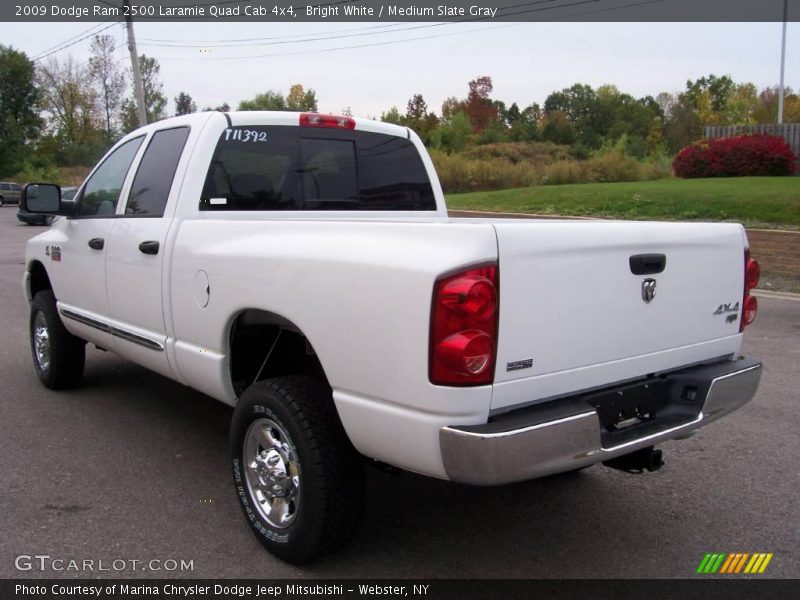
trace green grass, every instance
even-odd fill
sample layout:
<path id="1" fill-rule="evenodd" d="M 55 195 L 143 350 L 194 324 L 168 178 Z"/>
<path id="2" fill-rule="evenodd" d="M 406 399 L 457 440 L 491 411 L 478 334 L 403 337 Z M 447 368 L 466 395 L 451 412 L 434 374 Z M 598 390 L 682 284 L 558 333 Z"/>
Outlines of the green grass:
<path id="1" fill-rule="evenodd" d="M 587 216 L 641 220 L 671 220 L 736 221 L 751 227 L 762 227 L 796 229 L 800 228 L 800 177 L 744 177 L 740 178 L 694 179 L 666 179 L 644 182 L 550 185 L 486 192 L 447 194 L 447 204 L 450 209 L 541 214 L 546 215 Z"/>

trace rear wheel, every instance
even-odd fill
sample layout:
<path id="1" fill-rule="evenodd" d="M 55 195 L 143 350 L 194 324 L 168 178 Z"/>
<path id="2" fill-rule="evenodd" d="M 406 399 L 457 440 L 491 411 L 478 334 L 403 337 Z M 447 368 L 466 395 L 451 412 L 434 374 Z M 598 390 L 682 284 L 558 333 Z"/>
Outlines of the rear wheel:
<path id="1" fill-rule="evenodd" d="M 37 374 L 44 385 L 52 389 L 63 389 L 76 386 L 81 381 L 84 369 L 85 357 L 85 342 L 69 333 L 64 326 L 58 314 L 55 298 L 51 290 L 44 290 L 37 293 L 31 305 L 30 324 L 30 337 L 33 362 Z"/>
<path id="2" fill-rule="evenodd" d="M 255 383 L 242 394 L 233 416 L 230 441 L 234 483 L 242 509 L 256 537 L 271 553 L 290 563 L 301 563 L 333 551 L 348 542 L 354 535 L 362 515 L 365 492 L 363 467 L 360 457 L 350 443 L 339 420 L 327 384 L 315 378 L 303 376 L 286 376 Z"/>

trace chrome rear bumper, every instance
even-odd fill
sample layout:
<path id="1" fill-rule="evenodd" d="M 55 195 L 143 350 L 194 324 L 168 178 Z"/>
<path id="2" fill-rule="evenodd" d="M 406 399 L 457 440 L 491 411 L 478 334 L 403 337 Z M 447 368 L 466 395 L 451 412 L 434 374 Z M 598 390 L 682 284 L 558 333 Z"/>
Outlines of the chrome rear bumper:
<path id="1" fill-rule="evenodd" d="M 557 400 L 502 416 L 486 425 L 445 427 L 440 430 L 440 442 L 443 460 L 448 477 L 453 481 L 477 485 L 496 485 L 535 478 L 576 469 L 619 456 L 672 439 L 688 437 L 699 428 L 741 407 L 754 396 L 760 380 L 762 364 L 750 358 L 695 367 L 667 375 L 662 381 L 669 380 L 671 393 L 680 395 L 687 389 L 694 390 L 690 398 L 675 400 L 675 405 L 680 404 L 681 416 L 670 419 L 654 420 L 625 432 L 624 441 L 614 440 L 604 432 L 598 408 L 593 407 L 588 396 Z"/>

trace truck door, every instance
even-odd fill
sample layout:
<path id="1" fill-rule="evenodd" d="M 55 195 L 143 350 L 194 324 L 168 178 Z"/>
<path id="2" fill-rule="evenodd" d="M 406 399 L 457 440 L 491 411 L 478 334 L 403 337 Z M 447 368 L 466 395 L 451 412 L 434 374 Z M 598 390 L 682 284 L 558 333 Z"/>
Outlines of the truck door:
<path id="1" fill-rule="evenodd" d="M 174 209 L 180 186 L 175 176 L 189 132 L 189 127 L 177 127 L 157 131 L 150 138 L 130 187 L 123 214 L 115 222 L 107 247 L 107 287 L 110 313 L 114 330 L 114 349 L 121 355 L 167 376 L 173 376 L 167 357 L 166 347 L 167 333 L 162 296 L 167 235 L 172 219 L 165 215 L 169 199 L 174 198 L 170 206 Z"/>
<path id="2" fill-rule="evenodd" d="M 46 248 L 50 259 L 48 270 L 55 289 L 62 319 L 71 332 L 102 347 L 111 347 L 111 335 L 108 320 L 109 308 L 106 290 L 106 254 L 115 215 L 125 184 L 130 167 L 145 137 L 141 136 L 125 142 L 108 155 L 89 177 L 76 200 L 76 208 L 74 216 L 61 222 L 58 227 L 64 234 L 63 241 Z"/>

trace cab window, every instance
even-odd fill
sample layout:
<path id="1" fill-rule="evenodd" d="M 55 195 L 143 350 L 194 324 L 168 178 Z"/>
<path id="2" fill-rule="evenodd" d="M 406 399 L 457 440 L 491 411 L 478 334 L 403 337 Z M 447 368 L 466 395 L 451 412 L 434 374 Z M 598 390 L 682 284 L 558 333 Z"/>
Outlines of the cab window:
<path id="1" fill-rule="evenodd" d="M 87 181 L 79 200 L 76 216 L 81 217 L 109 217 L 115 214 L 125 179 L 132 162 L 145 136 L 141 136 L 124 143 L 108 156 Z"/>
<path id="2" fill-rule="evenodd" d="M 199 205 L 200 211 L 271 211 L 292 210 L 321 211 L 327 210 L 364 211 L 435 211 L 436 205 L 433 190 L 424 164 L 414 144 L 404 137 L 361 131 L 330 129 L 306 129 L 295 126 L 245 126 L 226 129 L 221 135 L 206 178 Z"/>
<path id="3" fill-rule="evenodd" d="M 146 149 L 134 179 L 125 209 L 125 215 L 162 217 L 164 212 L 175 175 L 189 132 L 188 126 L 157 131 L 153 136 Z"/>

